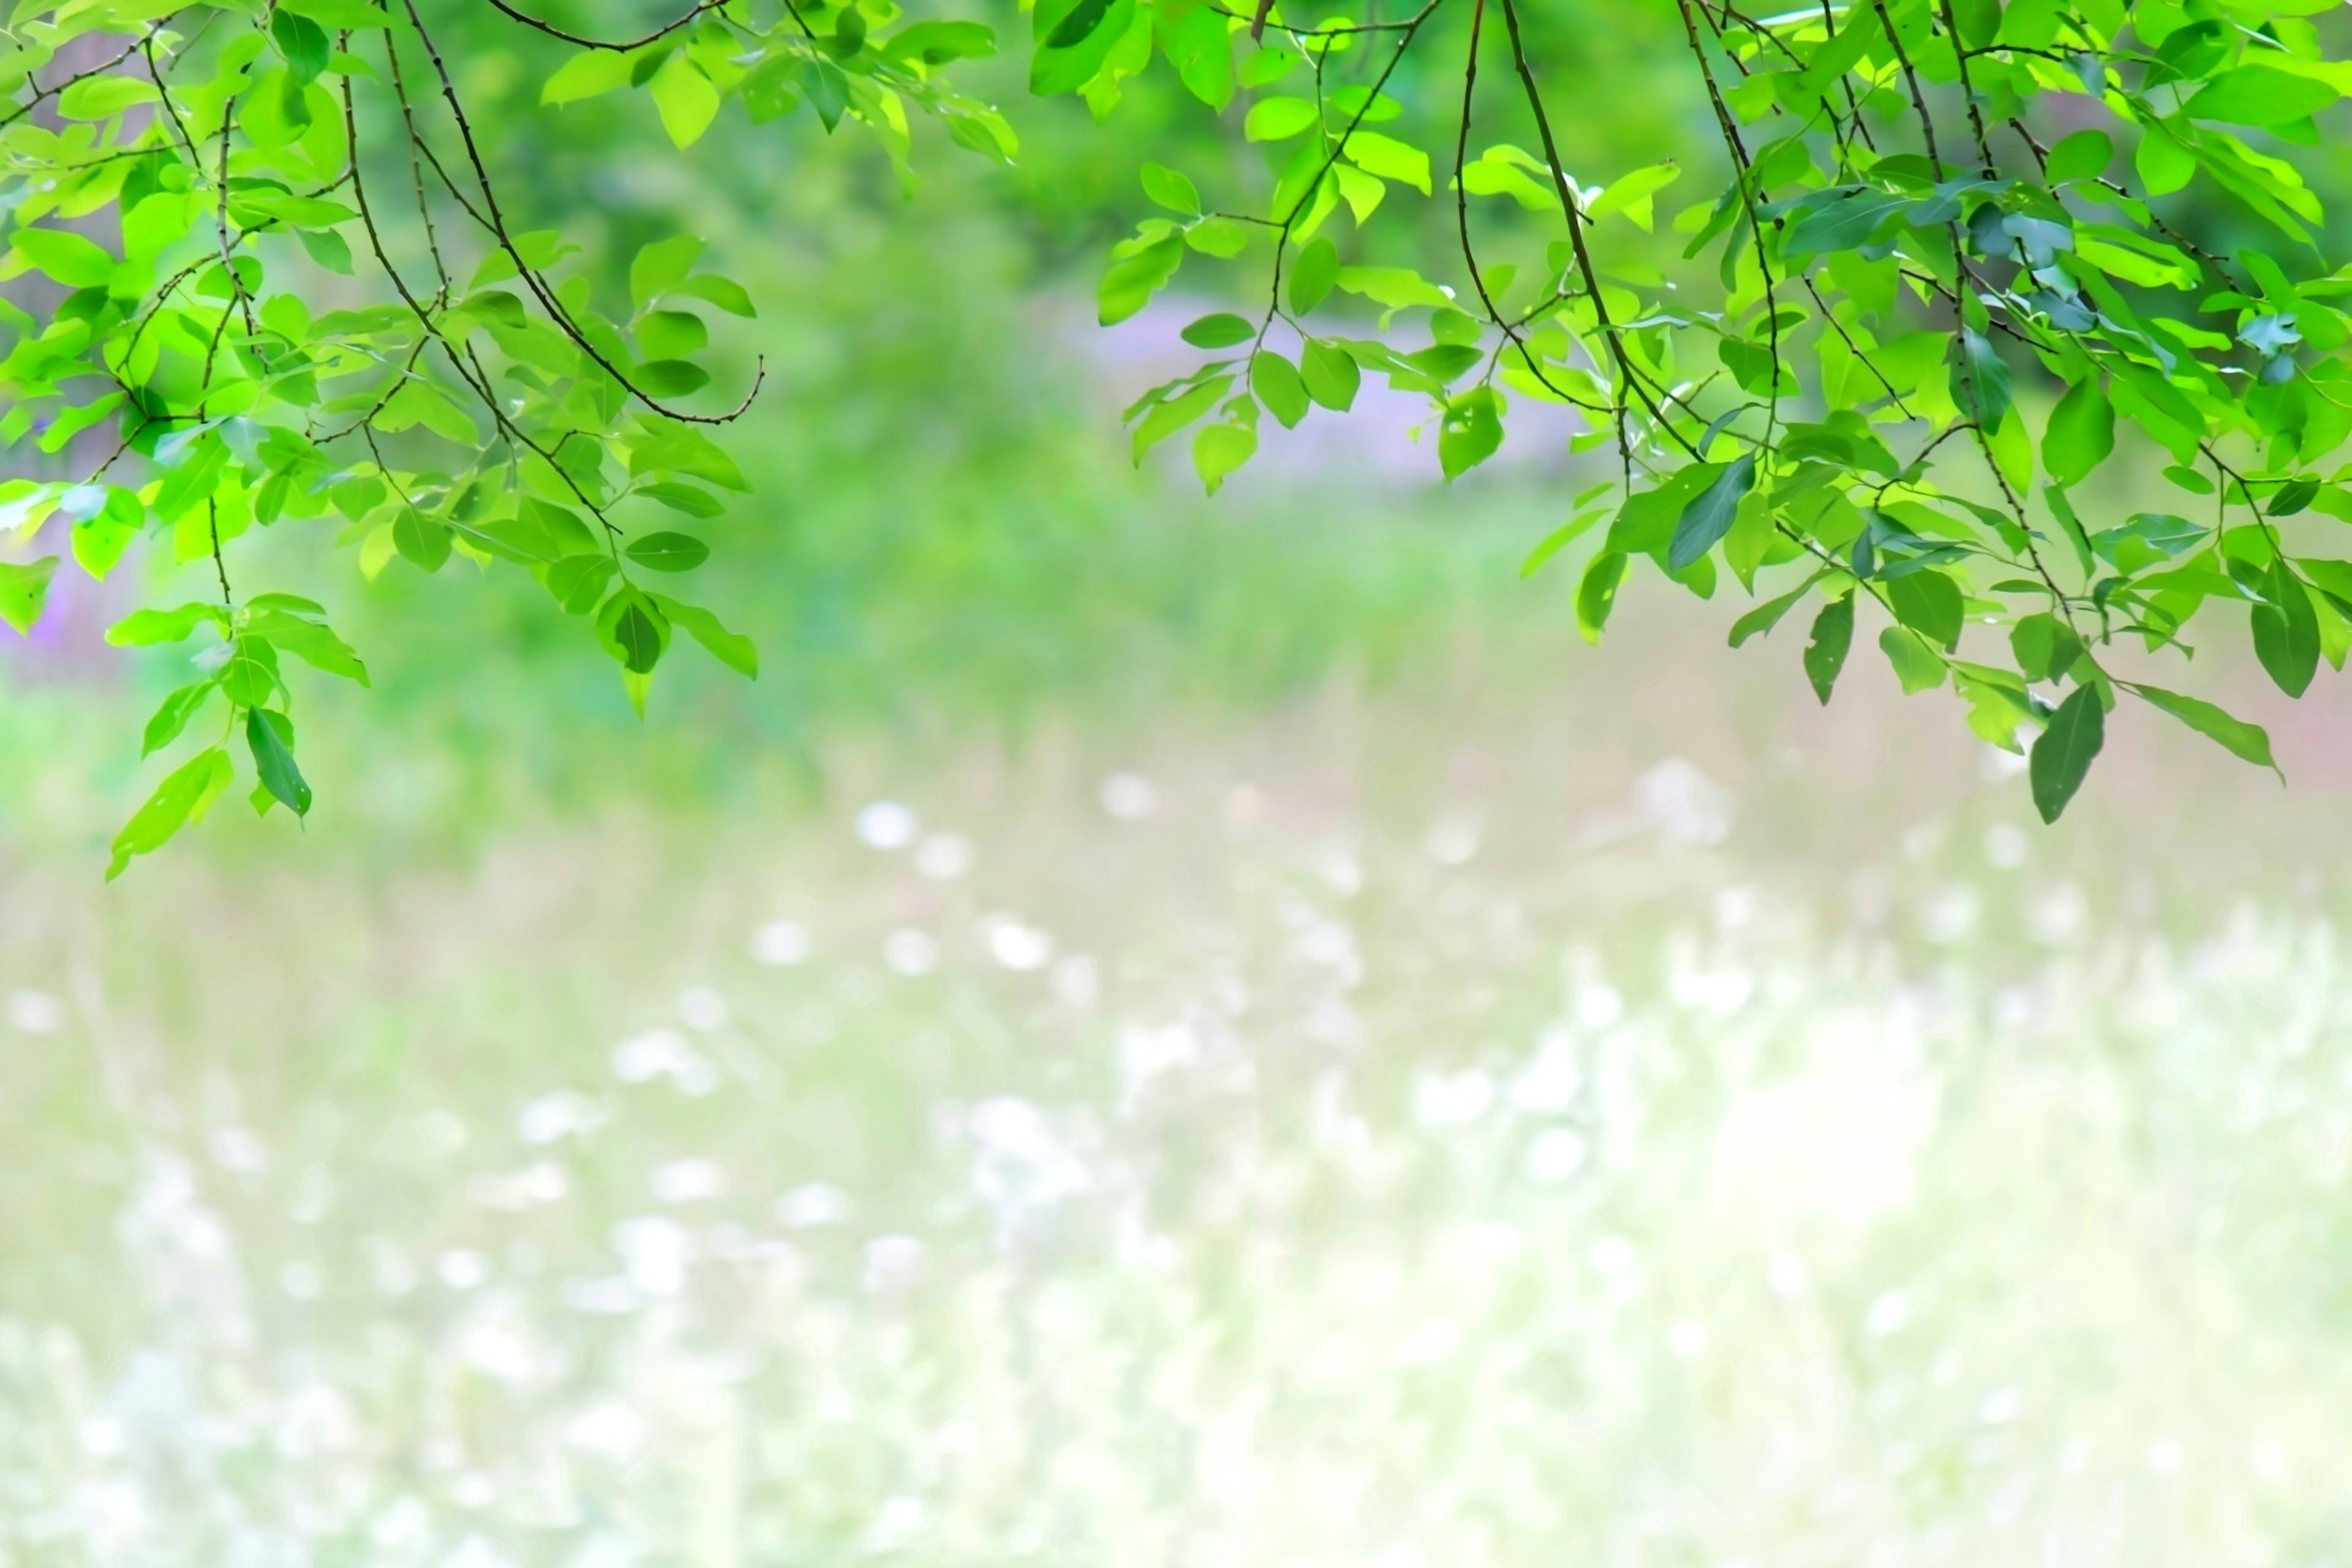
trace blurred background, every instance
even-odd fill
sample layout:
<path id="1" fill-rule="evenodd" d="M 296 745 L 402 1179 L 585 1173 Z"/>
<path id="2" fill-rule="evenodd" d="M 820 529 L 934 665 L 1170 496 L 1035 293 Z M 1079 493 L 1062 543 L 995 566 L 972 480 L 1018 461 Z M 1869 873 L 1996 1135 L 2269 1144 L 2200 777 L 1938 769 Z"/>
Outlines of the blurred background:
<path id="1" fill-rule="evenodd" d="M 1864 647 L 1824 711 L 1797 668 L 1802 627 L 1727 651 L 1733 608 L 1637 575 L 1601 647 L 1573 632 L 1578 549 L 1525 581 L 1517 567 L 1591 478 L 1533 424 L 1486 470 L 1446 487 L 1410 405 L 1313 417 L 1209 502 L 1173 444 L 1134 468 L 1115 411 L 1163 375 L 1213 279 L 1110 333 L 1092 326 L 1095 269 L 1145 206 L 1131 171 L 1174 138 L 1244 182 L 1265 169 L 1155 73 L 1104 126 L 1074 101 L 1021 104 L 1022 163 L 996 172 L 927 136 L 912 198 L 867 149 L 730 112 L 690 158 L 669 152 L 641 97 L 536 110 L 550 56 L 488 12 L 452 9 L 467 80 L 535 221 L 565 226 L 616 277 L 635 244 L 687 226 L 756 295 L 771 388 L 731 439 L 754 492 L 715 529 L 709 603 L 761 645 L 756 686 L 684 656 L 665 666 L 643 722 L 576 626 L 514 574 L 362 576 L 323 537 L 256 539 L 249 579 L 320 598 L 368 660 L 377 689 L 304 692 L 308 827 L 231 809 L 106 888 L 104 844 L 142 792 L 133 738 L 177 657 L 106 649 L 106 619 L 172 581 L 61 582 L 49 619 L 0 659 L 0 1563 L 289 1565 L 1305 1564 L 2352 1564 L 2352 1003 L 2337 865 L 2352 772 L 2338 689 L 2281 701 L 2239 647 L 2208 648 L 2182 684 L 2270 725 L 2291 789 L 2148 713 L 2129 713 L 2061 827 L 2037 825 L 2017 760 L 1976 742 L 1948 692 L 1906 700 Z M 1666 42 L 1616 11 L 1553 20 L 1544 48 L 1613 84 L 1611 108 L 1562 129 L 1580 169 L 1644 163 L 1707 134 Z M 2216 250 L 2249 242 L 2239 214 L 2183 209 Z M 2152 482 L 2117 462 L 2109 504 L 2151 504 Z M 1011 101 L 1022 66 L 1000 59 L 979 80 Z"/>

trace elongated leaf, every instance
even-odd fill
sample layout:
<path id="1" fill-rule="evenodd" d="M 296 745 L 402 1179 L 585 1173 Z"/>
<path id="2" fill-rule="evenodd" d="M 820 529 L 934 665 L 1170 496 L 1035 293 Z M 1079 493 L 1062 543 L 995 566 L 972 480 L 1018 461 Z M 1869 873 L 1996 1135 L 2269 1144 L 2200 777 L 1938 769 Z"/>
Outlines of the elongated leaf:
<path id="1" fill-rule="evenodd" d="M 2045 823 L 2055 823 L 2077 792 L 2104 742 L 2105 713 L 2098 691 L 2092 686 L 2079 686 L 2058 706 L 2043 733 L 2037 738 L 2030 754 L 2029 773 L 2034 805 Z"/>
<path id="2" fill-rule="evenodd" d="M 1589 643 L 1598 643 L 1611 616 L 1626 566 L 1626 556 L 1617 552 L 1605 549 L 1590 563 L 1578 588 L 1576 609 L 1580 632 Z"/>
<path id="3" fill-rule="evenodd" d="M 1747 452 L 1723 468 L 1703 491 L 1685 507 L 1675 528 L 1668 552 L 1669 572 L 1680 572 L 1703 556 L 1727 534 L 1736 520 L 1740 501 L 1754 486 L 1757 469 L 1755 455 Z"/>
<path id="4" fill-rule="evenodd" d="M 2129 688 L 2135 694 L 2216 742 L 2243 761 L 2270 769 L 2284 777 L 2275 763 L 2268 735 L 2260 726 L 2234 718 L 2221 708 L 2204 700 L 2143 684 Z"/>
<path id="5" fill-rule="evenodd" d="M 226 750 L 216 746 L 202 752 L 166 777 L 120 832 L 111 845 L 111 858 L 105 877 L 110 881 L 121 875 L 134 857 L 152 852 L 160 847 L 192 820 L 198 817 L 233 777 L 233 771 Z"/>
<path id="6" fill-rule="evenodd" d="M 257 707 L 247 712 L 246 735 L 260 784 L 268 795 L 303 818 L 312 805 L 312 793 L 296 763 L 288 738 L 289 731 L 282 715 Z"/>
<path id="7" fill-rule="evenodd" d="M 1850 651 L 1854 626 L 1854 600 L 1852 591 L 1829 602 L 1818 614 L 1811 627 L 1803 662 L 1808 679 L 1822 704 L 1829 703 L 1836 681 Z"/>

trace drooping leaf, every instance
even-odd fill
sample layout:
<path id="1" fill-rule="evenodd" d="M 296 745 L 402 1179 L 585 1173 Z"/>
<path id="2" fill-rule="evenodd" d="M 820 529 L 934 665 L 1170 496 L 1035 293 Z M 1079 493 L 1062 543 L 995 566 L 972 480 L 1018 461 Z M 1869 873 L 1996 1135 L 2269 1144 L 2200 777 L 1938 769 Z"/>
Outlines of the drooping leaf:
<path id="1" fill-rule="evenodd" d="M 1680 572 L 1703 556 L 1727 534 L 1736 520 L 1740 502 L 1754 486 L 1758 466 L 1753 453 L 1745 453 L 1719 469 L 1704 490 L 1685 505 L 1675 525 L 1669 548 L 1667 563 L 1670 572 Z"/>
<path id="2" fill-rule="evenodd" d="M 2268 734 L 2259 726 L 2239 720 L 2210 702 L 2143 684 L 2129 687 L 2136 695 L 2214 741 L 2242 760 L 2278 772 Z"/>
<path id="3" fill-rule="evenodd" d="M 2044 823 L 2055 823 L 2075 795 L 2104 742 L 2105 711 L 2096 688 L 2079 685 L 2055 710 L 2045 731 L 2035 740 L 2030 754 L 2029 772 L 2032 798 Z"/>
<path id="4" fill-rule="evenodd" d="M 1811 627 L 1803 662 L 1808 679 L 1822 705 L 1829 702 L 1836 681 L 1850 650 L 1854 625 L 1854 598 L 1850 591 L 1830 601 L 1818 614 Z"/>
<path id="5" fill-rule="evenodd" d="M 283 715 L 266 709 L 255 708 L 247 711 L 246 735 L 261 788 L 300 817 L 306 816 L 313 799 L 312 792 L 299 771 L 289 744 L 289 729 Z"/>

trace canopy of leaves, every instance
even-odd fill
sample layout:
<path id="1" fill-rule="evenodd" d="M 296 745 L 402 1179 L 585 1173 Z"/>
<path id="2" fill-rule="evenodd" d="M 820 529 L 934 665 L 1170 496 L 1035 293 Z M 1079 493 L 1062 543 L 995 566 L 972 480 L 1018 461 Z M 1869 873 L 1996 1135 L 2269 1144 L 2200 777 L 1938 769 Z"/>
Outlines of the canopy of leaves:
<path id="1" fill-rule="evenodd" d="M 1097 120 L 1152 105 L 1134 189 L 1155 209 L 1112 247 L 1097 298 L 1106 324 L 1133 316 L 1180 278 L 1230 302 L 1183 332 L 1199 360 L 1127 409 L 1135 458 L 1180 437 L 1211 492 L 1255 456 L 1265 415 L 1283 426 L 1346 415 L 1368 377 L 1425 401 L 1435 468 L 1449 479 L 1494 460 L 1534 405 L 1568 412 L 1574 500 L 1526 570 L 1589 541 L 1575 613 L 1597 639 L 1637 571 L 1756 599 L 1731 640 L 1759 639 L 1810 599 L 1803 670 L 1826 701 L 1864 620 L 1906 691 L 1952 690 L 1977 734 L 2032 759 L 2036 801 L 2053 820 L 2085 779 L 2116 700 L 2133 696 L 2253 763 L 2272 761 L 2263 731 L 2129 664 L 2186 656 L 2211 608 L 2292 696 L 2352 649 L 2352 565 L 2325 553 L 2326 531 L 2351 516 L 2352 377 L 2340 361 L 2352 271 L 2333 263 L 2311 149 L 2351 80 L 2317 0 L 1860 0 L 1763 16 L 1679 0 L 1622 25 L 1666 49 L 1708 136 L 1634 166 L 1573 166 L 1599 87 L 1594 40 L 1513 0 L 1234 11 L 1203 0 L 1043 0 L 1025 19 L 1028 93 L 1077 96 Z M 198 645 L 192 674 L 146 727 L 146 752 L 188 747 L 117 841 L 114 868 L 161 845 L 245 773 L 257 809 L 310 810 L 292 714 L 316 675 L 366 684 L 367 666 L 312 599 L 244 579 L 239 542 L 258 528 L 329 529 L 361 573 L 443 573 L 455 560 L 529 576 L 613 662 L 636 704 L 681 638 L 749 677 L 758 650 L 691 597 L 692 574 L 726 569 L 700 531 L 749 488 L 716 431 L 755 409 L 766 367 L 730 363 L 727 325 L 759 303 L 681 233 L 635 248 L 621 289 L 528 198 L 530 159 L 473 110 L 444 38 L 497 26 L 544 53 L 541 116 L 604 95 L 638 94 L 671 156 L 690 157 L 722 113 L 857 130 L 907 181 L 922 123 L 989 164 L 1020 157 L 1015 127 L 974 88 L 998 39 L 983 20 L 908 15 L 888 1 L 698 0 L 648 30 L 605 34 L 502 1 L 452 20 L 420 0 L 27 1 L 0 35 L 7 248 L 0 259 L 0 432 L 12 449 L 90 459 L 68 476 L 0 480 L 0 619 L 29 627 L 61 569 L 109 575 L 137 544 L 209 568 L 216 598 L 131 614 L 114 641 Z M 2105 516 L 2091 481 L 2126 464 L 2160 469 L 2181 510 Z M 2231 248 L 2207 232 L 2215 209 L 2269 237 Z"/>

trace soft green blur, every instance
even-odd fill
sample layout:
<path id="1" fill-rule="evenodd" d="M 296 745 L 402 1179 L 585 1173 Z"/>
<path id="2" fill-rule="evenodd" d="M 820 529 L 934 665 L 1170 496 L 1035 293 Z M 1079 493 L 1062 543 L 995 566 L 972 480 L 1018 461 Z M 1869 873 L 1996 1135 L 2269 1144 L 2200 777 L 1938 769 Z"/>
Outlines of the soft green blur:
<path id="1" fill-rule="evenodd" d="M 103 844 L 137 795 L 131 735 L 173 670 L 78 643 L 0 673 L 0 1563 L 359 1565 L 1238 1564 L 2332 1564 L 2345 1561 L 2352 984 L 2342 962 L 2340 702 L 2231 699 L 2276 735 L 2291 792 L 2186 734 L 2137 728 L 2058 830 L 2037 827 L 2016 772 L 1874 667 L 1822 714 L 1798 674 L 1793 631 L 1727 652 L 1729 610 L 1640 582 L 1598 651 L 1568 625 L 1572 562 L 1516 575 L 1584 477 L 1548 452 L 1451 490 L 1336 453 L 1202 498 L 1174 453 L 1132 469 L 1115 414 L 1150 378 L 1090 335 L 1092 269 L 1140 197 L 1108 184 L 1180 106 L 1093 125 L 1067 101 L 1027 114 L 1024 166 L 991 174 L 933 139 L 912 201 L 864 153 L 729 123 L 689 162 L 659 147 L 627 99 L 545 120 L 529 107 L 542 61 L 484 12 L 464 61 L 532 210 L 609 259 L 682 220 L 754 289 L 772 389 L 734 440 L 758 498 L 719 525 L 730 571 L 708 597 L 762 647 L 756 686 L 678 658 L 639 721 L 608 664 L 518 574 L 356 577 L 314 539 L 273 541 L 274 584 L 321 597 L 374 671 L 374 691 L 313 693 L 298 716 L 320 804 L 304 830 L 226 801 L 200 830 L 102 889 Z M 1632 160 L 1705 110 L 1659 88 L 1648 39 L 1586 9 L 1559 25 L 1624 93 L 1570 130 L 1597 165 Z"/>

